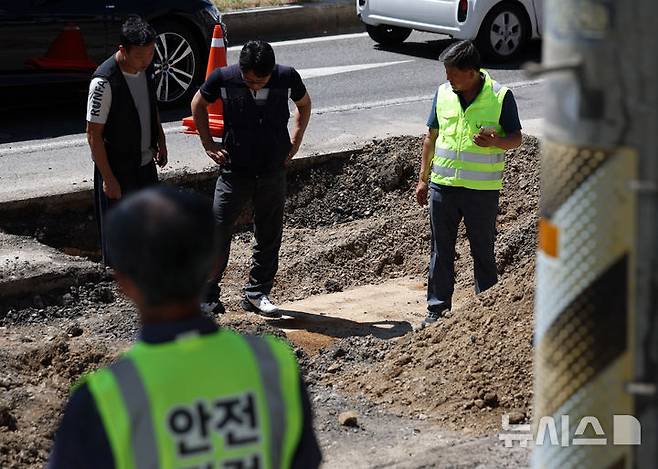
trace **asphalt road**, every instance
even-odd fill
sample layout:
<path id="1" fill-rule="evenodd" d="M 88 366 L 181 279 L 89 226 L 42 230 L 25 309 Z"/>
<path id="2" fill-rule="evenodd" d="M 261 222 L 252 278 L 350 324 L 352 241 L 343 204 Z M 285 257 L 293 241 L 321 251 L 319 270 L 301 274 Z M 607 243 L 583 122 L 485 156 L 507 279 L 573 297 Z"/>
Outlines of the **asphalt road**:
<path id="1" fill-rule="evenodd" d="M 420 135 L 425 132 L 425 123 L 430 110 L 432 97 L 439 83 L 445 80 L 443 68 L 436 58 L 450 42 L 446 37 L 423 33 L 414 33 L 402 46 L 386 49 L 378 46 L 365 34 L 338 36 L 274 43 L 278 62 L 294 66 L 302 74 L 313 101 L 313 117 L 299 156 L 334 152 L 358 147 L 373 139 L 394 135 Z M 0 119 L 0 203 L 90 189 L 92 180 L 92 167 L 84 135 L 84 119 L 85 91 L 83 87 L 71 89 L 53 89 L 50 100 L 34 103 L 27 99 L 25 107 L 2 112 Z M 516 97 L 525 132 L 540 134 L 544 89 L 542 82 L 529 79 L 521 69 L 523 61 L 540 61 L 540 46 L 535 43 L 519 62 L 487 67 L 496 80 L 511 87 Z M 182 170 L 200 172 L 209 169 L 212 163 L 203 154 L 197 137 L 180 133 L 180 118 L 190 114 L 188 107 L 163 112 L 171 162 L 164 175 Z M 228 63 L 236 63 L 240 48 L 229 48 Z"/>

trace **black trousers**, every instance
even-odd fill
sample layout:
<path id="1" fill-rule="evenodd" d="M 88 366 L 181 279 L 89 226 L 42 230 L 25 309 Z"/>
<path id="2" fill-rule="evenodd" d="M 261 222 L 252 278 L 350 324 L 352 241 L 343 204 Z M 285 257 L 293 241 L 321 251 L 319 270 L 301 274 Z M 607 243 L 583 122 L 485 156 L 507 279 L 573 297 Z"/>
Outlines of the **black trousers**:
<path id="1" fill-rule="evenodd" d="M 452 307 L 452 296 L 454 291 L 455 273 L 454 267 L 455 249 L 459 224 L 463 218 L 474 266 L 475 289 L 476 293 L 481 293 L 497 283 L 497 273 L 494 250 L 496 234 L 496 219 L 498 210 L 499 190 L 477 190 L 451 187 L 439 189 L 432 187 L 430 191 L 430 219 L 432 235 L 432 248 L 429 269 L 427 298 L 428 310 L 439 313 Z"/>
<path id="2" fill-rule="evenodd" d="M 107 198 L 103 190 L 103 179 L 97 167 L 94 167 L 94 204 L 97 227 L 100 239 L 102 257 L 104 265 L 110 267 L 110 263 L 107 246 L 104 235 L 105 223 L 104 219 L 109 210 L 122 199 L 111 199 Z M 119 183 L 123 197 L 139 190 L 158 183 L 158 177 L 155 162 L 152 162 L 139 168 L 135 174 L 128 178 L 119 179 Z"/>
<path id="3" fill-rule="evenodd" d="M 208 287 L 208 296 L 212 298 L 220 296 L 218 284 L 227 266 L 230 253 L 230 245 L 235 223 L 248 201 L 252 200 L 255 242 L 253 246 L 252 261 L 249 279 L 244 289 L 245 295 L 254 299 L 270 293 L 277 270 L 283 229 L 283 220 L 286 192 L 286 174 L 285 169 L 271 173 L 256 175 L 224 171 L 217 180 L 213 206 L 216 228 L 216 240 L 219 258 L 219 269 Z"/>

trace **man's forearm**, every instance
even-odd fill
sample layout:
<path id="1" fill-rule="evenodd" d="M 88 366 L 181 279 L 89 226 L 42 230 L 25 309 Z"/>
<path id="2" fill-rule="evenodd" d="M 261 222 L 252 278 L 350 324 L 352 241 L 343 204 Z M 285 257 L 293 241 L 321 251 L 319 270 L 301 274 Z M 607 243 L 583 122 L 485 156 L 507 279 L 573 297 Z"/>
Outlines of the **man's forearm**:
<path id="1" fill-rule="evenodd" d="M 165 135 L 163 127 L 160 118 L 159 112 L 157 113 L 158 133 L 158 141 L 161 142 L 165 142 Z"/>
<path id="2" fill-rule="evenodd" d="M 203 146 L 206 148 L 213 143 L 213 139 L 210 130 L 209 123 L 209 119 L 208 112 L 206 107 L 201 105 L 194 105 L 192 109 L 193 119 L 201 140 Z"/>
<path id="3" fill-rule="evenodd" d="M 499 148 L 506 150 L 514 149 L 521 145 L 522 141 L 522 137 L 521 132 L 517 132 L 503 137 L 498 137 L 496 145 Z"/>
<path id="4" fill-rule="evenodd" d="M 309 123 L 311 114 L 311 105 L 298 108 L 295 116 L 293 128 L 292 140 L 301 142 L 304 135 L 306 129 Z"/>
<path id="5" fill-rule="evenodd" d="M 115 178 L 115 177 L 109 163 L 105 146 L 102 137 L 92 135 L 88 135 L 88 141 L 91 151 L 93 160 L 100 173 L 104 180 L 109 180 Z"/>
<path id="6" fill-rule="evenodd" d="M 434 153 L 435 141 L 428 136 L 426 136 L 424 140 L 421 158 L 421 164 L 419 174 L 419 180 L 426 182 L 428 182 L 432 158 L 432 156 Z"/>

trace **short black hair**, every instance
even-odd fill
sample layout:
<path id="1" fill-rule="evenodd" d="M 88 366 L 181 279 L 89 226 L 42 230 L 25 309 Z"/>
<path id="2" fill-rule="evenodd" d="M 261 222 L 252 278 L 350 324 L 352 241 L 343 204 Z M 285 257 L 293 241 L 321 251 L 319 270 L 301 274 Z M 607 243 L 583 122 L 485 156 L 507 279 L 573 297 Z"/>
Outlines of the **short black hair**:
<path id="1" fill-rule="evenodd" d="M 120 45 L 123 45 L 127 50 L 132 46 L 144 46 L 155 42 L 157 34 L 153 27 L 139 16 L 135 15 L 130 15 L 124 22 L 121 27 L 120 36 Z"/>
<path id="2" fill-rule="evenodd" d="M 272 46 L 267 42 L 260 40 L 253 40 L 246 43 L 241 50 L 239 60 L 239 67 L 242 72 L 251 71 L 258 77 L 264 77 L 270 75 L 274 69 L 275 65 L 275 55 Z"/>
<path id="3" fill-rule="evenodd" d="M 209 200 L 191 191 L 162 186 L 144 190 L 128 197 L 111 210 L 108 215 L 105 232 L 110 265 L 133 282 L 144 296 L 148 306 L 157 306 L 193 300 L 199 298 L 205 287 L 215 261 L 214 218 Z"/>
<path id="4" fill-rule="evenodd" d="M 454 67 L 461 70 L 474 70 L 479 71 L 481 67 L 481 56 L 475 45 L 470 40 L 465 40 L 456 43 L 450 46 L 441 53 L 438 60 L 442 62 L 447 66 Z"/>

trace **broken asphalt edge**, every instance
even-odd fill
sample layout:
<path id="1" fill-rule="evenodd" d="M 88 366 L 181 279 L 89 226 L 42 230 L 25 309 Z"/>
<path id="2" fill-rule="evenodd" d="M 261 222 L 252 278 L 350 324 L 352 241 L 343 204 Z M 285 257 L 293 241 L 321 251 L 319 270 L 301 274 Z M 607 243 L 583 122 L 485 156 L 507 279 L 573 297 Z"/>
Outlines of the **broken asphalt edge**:
<path id="1" fill-rule="evenodd" d="M 66 254 L 25 236 L 6 235 L 0 234 L 0 257 L 5 259 L 0 268 L 0 302 L 5 298 L 14 298 L 26 295 L 42 294 L 98 280 L 106 276 L 102 265 L 77 257 Z M 93 189 L 84 189 L 71 192 L 0 203 L 0 218 L 4 219 L 21 217 L 29 213 L 63 214 L 68 211 L 90 210 L 93 205 Z M 215 167 L 207 170 L 193 173 L 183 170 L 174 171 L 162 177 L 161 182 L 177 186 L 190 186 L 214 180 L 219 176 L 219 168 Z M 362 150 L 359 148 L 292 159 L 287 170 L 292 173 L 307 170 L 331 160 L 345 159 Z M 13 245 L 8 239 L 20 241 L 20 248 Z M 32 267 L 26 266 L 33 259 L 40 259 L 34 261 Z M 45 255 L 50 261 L 42 261 Z"/>
<path id="2" fill-rule="evenodd" d="M 71 210 L 83 210 L 90 209 L 93 204 L 93 188 L 86 188 L 64 193 L 53 194 L 37 197 L 0 202 L 0 219 L 14 219 L 25 216 L 26 213 L 35 213 L 56 214 Z M 188 186 L 209 181 L 218 177 L 219 173 L 219 167 L 212 167 L 198 172 L 192 172 L 184 168 L 161 175 L 160 181 L 172 185 Z M 345 159 L 355 153 L 361 152 L 365 144 L 362 146 L 334 152 L 316 154 L 294 158 L 288 166 L 288 172 L 295 172 L 308 169 L 334 159 Z"/>

